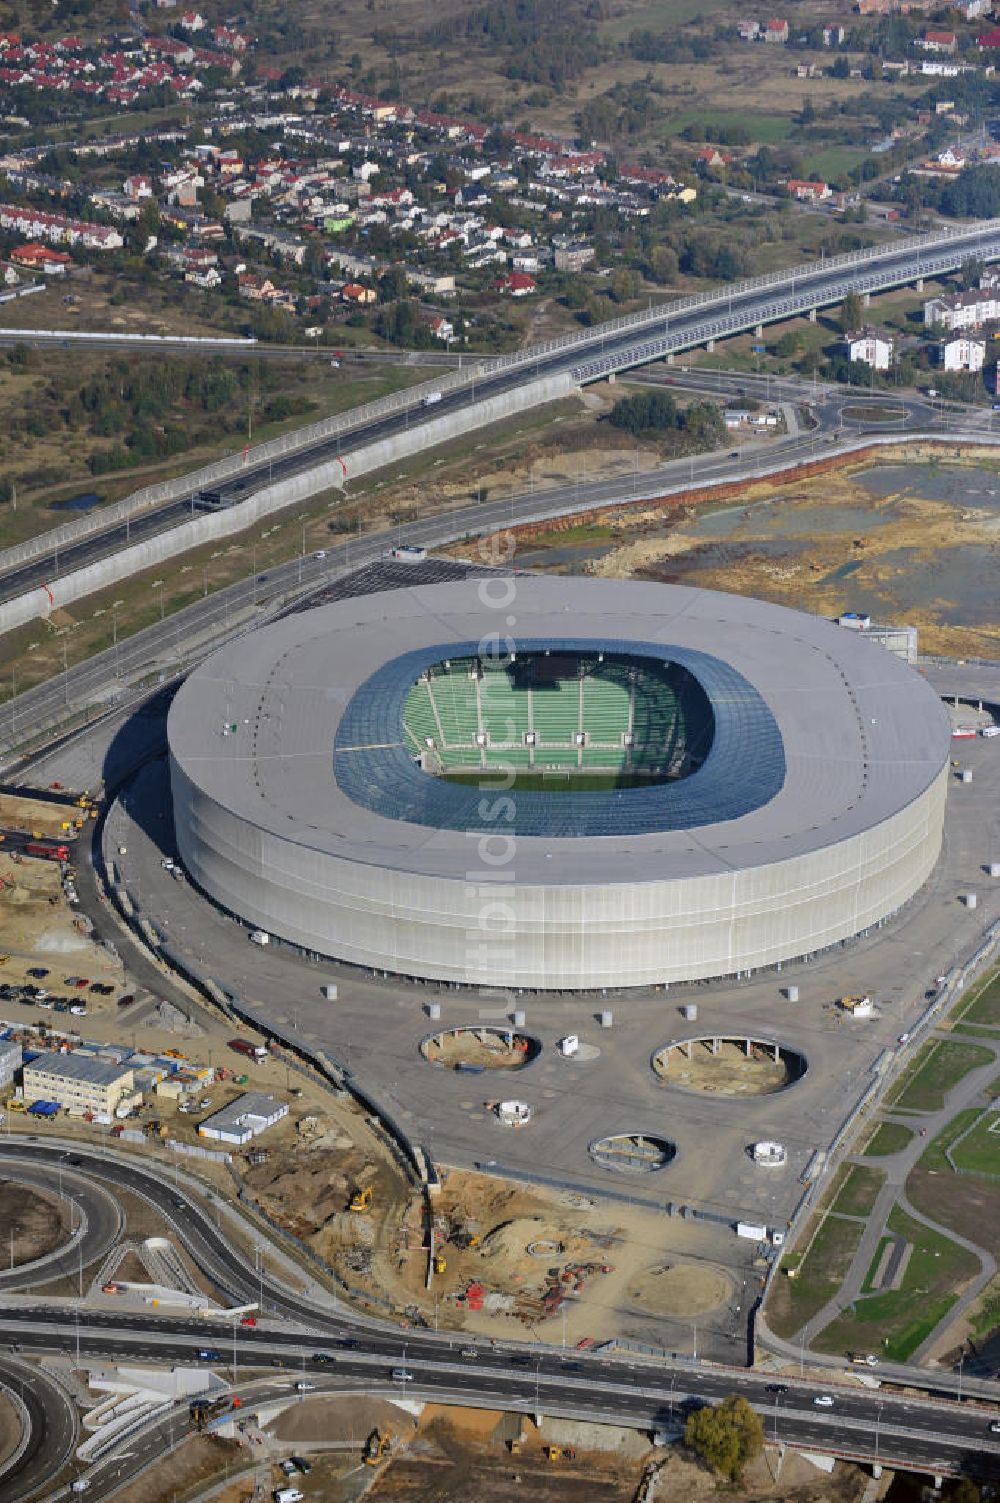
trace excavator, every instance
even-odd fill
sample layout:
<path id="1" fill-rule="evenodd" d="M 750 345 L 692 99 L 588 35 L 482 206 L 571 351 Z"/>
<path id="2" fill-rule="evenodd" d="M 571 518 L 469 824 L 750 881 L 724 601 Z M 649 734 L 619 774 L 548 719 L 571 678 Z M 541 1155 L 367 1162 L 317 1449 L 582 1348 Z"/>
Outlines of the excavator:
<path id="1" fill-rule="evenodd" d="M 373 1185 L 369 1184 L 363 1187 L 356 1186 L 350 1197 L 348 1208 L 350 1212 L 367 1214 L 372 1208 L 374 1189 Z"/>
<path id="2" fill-rule="evenodd" d="M 562 1460 L 573 1461 L 577 1457 L 574 1447 L 548 1444 L 543 1447 L 543 1453 L 547 1462 L 554 1462 Z"/>
<path id="3" fill-rule="evenodd" d="M 369 1435 L 365 1443 L 361 1457 L 366 1465 L 373 1466 L 378 1466 L 391 1449 L 393 1436 L 389 1433 L 381 1433 L 378 1428 L 374 1428 Z"/>

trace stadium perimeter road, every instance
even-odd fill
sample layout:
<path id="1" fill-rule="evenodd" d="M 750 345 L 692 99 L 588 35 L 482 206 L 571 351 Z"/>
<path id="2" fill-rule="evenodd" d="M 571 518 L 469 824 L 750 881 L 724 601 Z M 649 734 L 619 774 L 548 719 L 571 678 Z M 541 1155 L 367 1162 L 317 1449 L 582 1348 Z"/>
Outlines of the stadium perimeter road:
<path id="1" fill-rule="evenodd" d="M 340 1060 L 440 1162 L 550 1176 L 592 1192 L 608 1191 L 691 1205 L 726 1223 L 747 1219 L 782 1226 L 802 1191 L 800 1176 L 813 1153 L 830 1141 L 851 1103 L 871 1081 L 874 1061 L 918 1018 L 935 977 L 974 949 L 983 932 L 1000 914 L 1000 886 L 985 876 L 983 866 L 1000 848 L 997 821 L 1000 757 L 997 741 L 961 742 L 961 759 L 975 771 L 972 785 L 951 782 L 943 855 L 932 879 L 898 918 L 873 935 L 807 963 L 795 963 L 742 984 L 725 982 L 607 997 L 519 997 L 527 1028 L 544 1046 L 540 1059 L 518 1074 L 470 1076 L 434 1069 L 420 1058 L 419 1043 L 431 1030 L 425 1004 L 441 1002 L 441 1027 L 506 1021 L 514 1001 L 403 981 L 374 980 L 330 962 L 312 963 L 275 944 L 263 952 L 248 942 L 246 930 L 160 868 L 162 854 L 173 853 L 167 772 L 162 759 L 146 764 L 108 817 L 108 834 L 129 891 L 175 946 L 282 1030 Z M 807 1076 L 786 1091 L 765 1097 L 725 1099 L 662 1087 L 650 1070 L 650 1054 L 665 1041 L 712 1032 L 772 1039 L 805 1055 Z M 678 1145 L 677 1161 L 658 1175 L 624 1178 L 596 1168 L 587 1145 L 607 1133 L 660 1133 Z M 676 1221 L 664 1225 L 664 1240 L 680 1252 L 719 1259 L 747 1275 L 746 1245 L 712 1221 Z M 500 1093 L 530 1102 L 536 1118 L 524 1132 L 505 1131 L 483 1107 Z M 789 1149 L 789 1165 L 778 1172 L 753 1168 L 746 1147 L 759 1138 L 777 1138 Z M 876 998 L 879 1016 L 869 1023 L 850 1023 L 834 1005 L 837 997 L 866 991 Z M 593 1061 L 563 1060 L 553 1046 L 568 1031 L 601 1050 Z M 678 1007 L 690 999 L 699 1003 L 698 1023 L 685 1024 Z M 340 1000 L 328 1004 L 319 993 L 325 981 L 337 981 Z M 595 1016 L 606 1005 L 615 1014 L 612 1030 L 599 1029 Z M 980 893 L 979 907 L 970 912 L 959 899 L 970 889 Z M 791 1005 L 780 988 L 798 983 L 801 999 Z"/>

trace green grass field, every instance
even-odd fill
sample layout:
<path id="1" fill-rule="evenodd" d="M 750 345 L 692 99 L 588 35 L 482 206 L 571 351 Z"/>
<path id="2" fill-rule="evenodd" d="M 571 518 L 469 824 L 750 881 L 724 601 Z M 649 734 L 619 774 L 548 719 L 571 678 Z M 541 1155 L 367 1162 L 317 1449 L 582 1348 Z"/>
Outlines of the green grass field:
<path id="1" fill-rule="evenodd" d="M 989 1284 L 972 1310 L 969 1319 L 973 1335 L 981 1340 L 993 1334 L 1000 1326 L 1000 1276 L 996 1276 Z"/>
<path id="2" fill-rule="evenodd" d="M 957 1137 L 975 1121 L 979 1114 L 979 1108 L 969 1108 L 956 1115 L 935 1138 L 931 1140 L 919 1160 L 920 1167 L 935 1173 L 954 1173 L 945 1153 Z"/>
<path id="3" fill-rule="evenodd" d="M 929 1112 L 938 1110 L 944 1105 L 945 1095 L 970 1071 L 991 1062 L 993 1052 L 981 1046 L 963 1042 L 932 1040 L 920 1048 L 910 1067 L 886 1098 L 888 1105 L 896 1105 L 905 1110 Z"/>
<path id="4" fill-rule="evenodd" d="M 863 148 L 832 145 L 804 157 L 803 170 L 805 177 L 840 184 L 843 180 L 845 187 L 848 172 L 854 167 L 867 158 L 868 152 Z"/>
<path id="5" fill-rule="evenodd" d="M 1000 1112 L 991 1109 L 984 1114 L 966 1137 L 952 1149 L 952 1158 L 959 1169 L 974 1174 L 987 1174 L 1000 1176 Z"/>
<path id="6" fill-rule="evenodd" d="M 702 109 L 690 109 L 678 114 L 669 121 L 670 134 L 677 134 L 688 125 L 695 124 L 706 127 L 710 140 L 713 129 L 727 134 L 735 130 L 744 130 L 753 144 L 774 144 L 786 140 L 794 130 L 794 123 L 790 118 L 746 112 L 728 112 L 715 109 L 709 105 Z"/>
<path id="7" fill-rule="evenodd" d="M 864 1149 L 865 1156 L 883 1156 L 897 1153 L 908 1146 L 914 1135 L 911 1129 L 901 1124 L 893 1122 L 882 1122 L 877 1125 Z"/>
<path id="8" fill-rule="evenodd" d="M 888 1219 L 887 1227 L 910 1243 L 912 1248 L 900 1289 L 860 1297 L 821 1333 L 814 1345 L 819 1352 L 838 1353 L 860 1349 L 881 1352 L 890 1360 L 906 1361 L 932 1332 L 958 1298 L 954 1287 L 979 1269 L 978 1259 L 943 1235 L 910 1218 L 897 1205 Z"/>
<path id="9" fill-rule="evenodd" d="M 955 1016 L 965 1022 L 1000 1028 L 1000 974 L 994 972 L 979 988 L 972 991 Z"/>
<path id="10" fill-rule="evenodd" d="M 862 1222 L 828 1214 L 809 1246 L 806 1256 L 795 1268 L 795 1277 L 781 1276 L 775 1281 L 768 1302 L 766 1316 L 769 1327 L 777 1336 L 790 1337 L 799 1329 L 836 1293 L 848 1271 L 864 1229 Z"/>
<path id="11" fill-rule="evenodd" d="M 859 1165 L 841 1166 L 848 1169 L 841 1181 L 832 1206 L 834 1212 L 841 1215 L 866 1216 L 871 1212 L 886 1178 L 884 1171 Z"/>
<path id="12" fill-rule="evenodd" d="M 610 40 L 623 42 L 633 30 L 650 30 L 658 33 L 668 28 L 673 28 L 703 17 L 724 4 L 726 0 L 649 0 L 648 4 L 625 10 L 623 14 L 611 17 L 600 25 L 601 35 Z"/>
<path id="13" fill-rule="evenodd" d="M 863 1294 L 872 1292 L 874 1280 L 885 1248 L 893 1239 L 886 1233 L 879 1240 L 861 1286 Z"/>

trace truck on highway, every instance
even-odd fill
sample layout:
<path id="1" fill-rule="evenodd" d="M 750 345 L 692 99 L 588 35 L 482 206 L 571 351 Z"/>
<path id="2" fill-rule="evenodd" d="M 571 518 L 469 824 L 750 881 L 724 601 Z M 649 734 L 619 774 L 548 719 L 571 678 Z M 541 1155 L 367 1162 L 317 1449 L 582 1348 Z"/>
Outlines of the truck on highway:
<path id="1" fill-rule="evenodd" d="M 250 932 L 249 938 L 251 942 L 259 946 L 263 947 L 268 945 L 270 941 L 270 936 L 268 932 L 260 929 L 255 929 Z"/>
<path id="2" fill-rule="evenodd" d="M 235 1038 L 228 1041 L 228 1047 L 239 1054 L 258 1062 L 265 1060 L 268 1056 L 267 1046 L 259 1044 L 240 1038 Z"/>
<path id="3" fill-rule="evenodd" d="M 423 399 L 423 406 L 428 407 L 440 403 L 442 399 L 442 391 L 435 391 L 426 395 Z"/>
<path id="4" fill-rule="evenodd" d="M 400 545 L 393 548 L 391 556 L 394 560 L 409 563 L 417 563 L 426 560 L 427 552 L 425 548 L 415 545 Z"/>

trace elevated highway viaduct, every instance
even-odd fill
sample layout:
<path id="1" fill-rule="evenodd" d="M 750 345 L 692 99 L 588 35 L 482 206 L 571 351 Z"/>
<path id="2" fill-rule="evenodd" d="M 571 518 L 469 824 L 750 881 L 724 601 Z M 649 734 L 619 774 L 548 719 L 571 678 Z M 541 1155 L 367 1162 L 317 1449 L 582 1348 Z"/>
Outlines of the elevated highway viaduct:
<path id="1" fill-rule="evenodd" d="M 173 552 L 197 545 L 194 497 L 206 485 L 238 484 L 241 499 L 226 516 L 226 531 L 234 532 L 253 524 L 259 517 L 389 463 L 393 463 L 586 384 L 727 337 L 840 302 L 850 292 L 867 295 L 955 271 L 970 257 L 986 262 L 1000 259 L 1000 220 L 989 220 L 818 261 L 721 287 L 619 319 L 488 362 L 446 372 L 433 381 L 306 428 L 144 492 L 0 553 L 0 605 L 39 593 L 32 614 L 45 614 L 44 586 L 54 591 L 54 603 L 62 603 L 56 582 L 125 549 L 189 523 Z M 209 542 L 208 524 L 220 522 L 219 515 L 200 518 Z M 76 588 L 75 598 L 101 583 Z M 135 570 L 149 565 L 137 555 Z"/>

